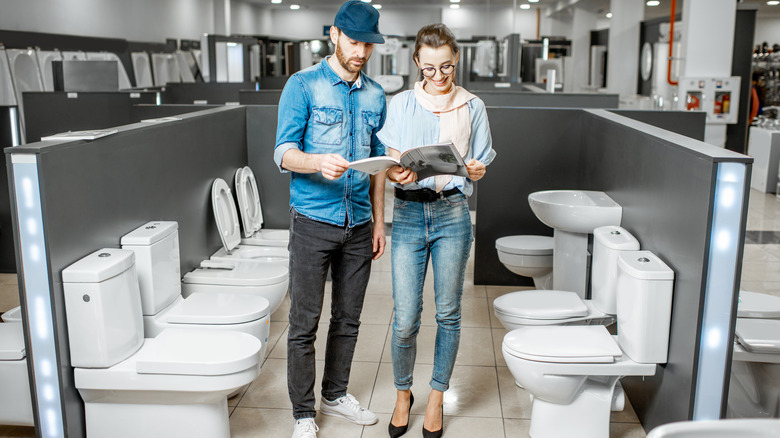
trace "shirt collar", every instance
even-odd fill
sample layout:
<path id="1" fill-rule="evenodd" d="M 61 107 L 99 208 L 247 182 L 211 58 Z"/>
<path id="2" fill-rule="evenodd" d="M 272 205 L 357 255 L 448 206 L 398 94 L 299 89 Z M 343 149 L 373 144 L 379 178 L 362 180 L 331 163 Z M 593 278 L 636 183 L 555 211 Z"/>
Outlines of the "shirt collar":
<path id="1" fill-rule="evenodd" d="M 328 63 L 328 59 L 334 55 L 328 55 L 320 64 L 323 71 L 326 76 L 334 86 L 341 82 L 342 82 L 348 85 L 348 83 L 341 78 L 332 68 Z M 362 88 L 362 72 L 360 72 L 354 84 L 356 88 Z"/>

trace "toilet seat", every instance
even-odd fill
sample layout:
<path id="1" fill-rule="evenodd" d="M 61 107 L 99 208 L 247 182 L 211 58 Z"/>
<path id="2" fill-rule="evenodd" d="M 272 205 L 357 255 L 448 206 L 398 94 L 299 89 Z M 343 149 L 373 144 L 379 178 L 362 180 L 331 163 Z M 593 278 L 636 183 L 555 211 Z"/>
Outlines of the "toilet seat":
<path id="1" fill-rule="evenodd" d="M 146 338 L 141 348 L 127 359 L 109 368 L 74 368 L 76 388 L 81 389 L 96 389 L 150 391 L 207 391 L 212 387 L 233 385 L 234 376 L 239 376 L 248 371 L 256 374 L 260 359 L 259 354 L 263 345 L 257 338 L 241 332 L 200 330 L 166 329 L 155 338 Z"/>
<path id="2" fill-rule="evenodd" d="M 260 262 L 232 259 L 228 261 L 219 261 L 209 260 L 202 262 L 200 267 L 184 275 L 183 284 L 192 284 L 238 286 L 267 286 L 282 283 L 288 280 L 288 262 Z"/>
<path id="3" fill-rule="evenodd" d="M 4 312 L 0 318 L 3 321 L 7 323 L 14 322 L 22 322 L 22 317 L 21 306 L 16 306 L 18 307 L 13 308 L 6 312 Z"/>
<path id="4" fill-rule="evenodd" d="M 0 326 L 0 361 L 16 361 L 23 360 L 26 356 L 26 352 L 24 342 L 23 329 L 21 324 L 11 323 L 2 323 Z"/>
<path id="5" fill-rule="evenodd" d="M 236 195 L 243 225 L 245 239 L 241 239 L 241 243 L 252 245 L 262 245 L 282 247 L 286 247 L 289 242 L 289 230 L 283 229 L 262 229 L 264 221 L 257 183 L 251 168 L 247 166 L 236 170 L 235 179 Z"/>
<path id="6" fill-rule="evenodd" d="M 554 241 L 552 237 L 547 236 L 529 235 L 514 235 L 502 237 L 496 240 L 495 244 L 497 250 L 505 253 L 518 255 L 551 256 L 553 253 Z"/>
<path id="7" fill-rule="evenodd" d="M 164 315 L 165 322 L 172 324 L 223 325 L 241 324 L 262 319 L 268 315 L 270 304 L 266 298 L 253 296 L 217 293 L 209 294 L 194 294 L 186 299 L 179 298 Z"/>
<path id="8" fill-rule="evenodd" d="M 752 353 L 780 353 L 780 320 L 743 318 L 737 318 L 735 333 L 735 337 L 745 350 Z"/>
<path id="9" fill-rule="evenodd" d="M 737 313 L 738 318 L 763 318 L 780 319 L 780 298 L 772 295 L 741 290 L 739 293 L 739 299 Z"/>
<path id="10" fill-rule="evenodd" d="M 589 312 L 588 308 L 575 292 L 551 290 L 530 290 L 509 293 L 500 296 L 494 300 L 495 312 L 511 317 L 526 319 L 540 319 L 545 320 L 574 318 L 587 316 Z"/>

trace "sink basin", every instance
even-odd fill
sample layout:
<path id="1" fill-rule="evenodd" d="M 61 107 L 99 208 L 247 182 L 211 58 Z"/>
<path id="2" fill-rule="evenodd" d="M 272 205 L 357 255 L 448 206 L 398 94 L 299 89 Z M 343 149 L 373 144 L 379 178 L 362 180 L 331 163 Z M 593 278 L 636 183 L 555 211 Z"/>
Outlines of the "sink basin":
<path id="1" fill-rule="evenodd" d="M 531 209 L 542 222 L 552 228 L 563 231 L 586 234 L 592 233 L 595 228 L 608 225 L 620 225 L 622 216 L 622 207 L 618 204 L 605 193 L 598 191 L 568 190 L 551 190 L 531 193 L 528 198 Z"/>

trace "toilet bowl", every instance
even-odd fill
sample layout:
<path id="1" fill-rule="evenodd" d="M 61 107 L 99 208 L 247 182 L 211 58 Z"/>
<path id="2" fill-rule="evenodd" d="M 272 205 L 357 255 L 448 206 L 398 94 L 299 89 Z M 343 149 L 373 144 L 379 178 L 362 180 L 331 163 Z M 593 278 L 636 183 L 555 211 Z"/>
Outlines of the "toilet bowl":
<path id="1" fill-rule="evenodd" d="M 244 235 L 240 243 L 244 245 L 271 246 L 287 248 L 289 241 L 289 229 L 263 229 L 264 220 L 257 182 L 251 169 L 247 166 L 237 170 L 235 176 L 236 197 L 238 201 L 238 208 L 240 212 Z"/>
<path id="2" fill-rule="evenodd" d="M 547 290 L 535 290 L 511 292 L 500 296 L 494 300 L 494 313 L 508 331 L 524 326 L 543 325 L 609 325 L 614 323 L 616 311 L 616 284 L 618 268 L 618 256 L 627 251 L 635 251 L 639 249 L 639 241 L 624 228 L 617 226 L 603 226 L 593 231 L 594 238 L 591 268 L 591 278 L 592 300 L 582 300 L 577 293 L 569 291 Z"/>
<path id="3" fill-rule="evenodd" d="M 22 317 L 21 306 L 16 306 L 18 307 L 13 308 L 6 312 L 4 312 L 0 318 L 4 322 L 8 323 L 13 322 L 22 323 Z"/>
<path id="4" fill-rule="evenodd" d="M 230 434 L 226 396 L 252 381 L 258 375 L 262 342 L 252 335 L 234 331 L 164 329 L 154 338 L 144 339 L 141 298 L 134 263 L 134 251 L 118 249 L 102 249 L 83 258 L 62 271 L 71 364 L 74 368 L 74 382 L 85 405 L 86 435 L 92 438 L 109 437 L 127 438 L 145 436 L 229 438 Z"/>
<path id="5" fill-rule="evenodd" d="M 166 328 L 223 330 L 240 331 L 256 337 L 262 342 L 265 350 L 269 333 L 270 302 L 262 296 L 224 292 L 214 292 L 195 294 L 183 299 L 180 269 L 180 258 L 178 228 L 177 222 L 167 221 L 151 221 L 125 235 L 121 239 L 122 248 L 133 251 L 135 255 L 135 265 L 140 286 L 145 338 L 154 338 Z"/>
<path id="6" fill-rule="evenodd" d="M 675 422 L 659 426 L 650 431 L 646 438 L 730 438 L 739 437 L 762 438 L 780 438 L 780 420 L 770 419 L 726 419 L 724 420 L 692 421 Z"/>
<path id="7" fill-rule="evenodd" d="M 624 376 L 647 376 L 655 374 L 656 366 L 667 362 L 674 272 L 656 256 L 648 251 L 624 251 L 618 256 L 617 301 L 618 335 L 612 337 L 604 326 L 543 326 L 523 327 L 510 331 L 503 339 L 502 352 L 509 369 L 516 381 L 533 395 L 530 434 L 534 438 L 574 436 L 589 438 L 607 438 L 609 434 L 609 417 L 613 407 L 620 408 L 623 395 L 617 381 Z"/>
<path id="8" fill-rule="evenodd" d="M 736 418 L 756 418 L 767 417 L 780 418 L 780 297 L 747 291 L 740 291 L 732 359 L 730 384 L 727 408 L 727 417 Z"/>
<path id="9" fill-rule="evenodd" d="M 553 238 L 546 236 L 525 235 L 504 236 L 496 240 L 495 244 L 499 260 L 508 270 L 518 275 L 532 278 L 536 289 L 550 289 L 552 285 L 553 247 Z"/>
<path id="10" fill-rule="evenodd" d="M 274 261 L 288 263 L 289 255 L 285 241 L 284 246 L 263 246 L 255 244 L 249 245 L 242 243 L 238 212 L 230 189 L 225 181 L 218 178 L 212 183 L 212 204 L 215 221 L 220 234 L 223 247 L 211 256 L 211 260 L 242 260 L 265 261 Z M 282 238 L 277 238 L 273 241 L 281 242 Z M 263 238 L 255 241 L 262 242 Z"/>
<path id="11" fill-rule="evenodd" d="M 4 425 L 27 426 L 33 426 L 34 423 L 26 354 L 22 324 L 18 322 L 9 322 L 6 318 L 7 313 L 3 313 L 3 320 L 6 322 L 0 323 L 0 389 L 0 424 Z"/>

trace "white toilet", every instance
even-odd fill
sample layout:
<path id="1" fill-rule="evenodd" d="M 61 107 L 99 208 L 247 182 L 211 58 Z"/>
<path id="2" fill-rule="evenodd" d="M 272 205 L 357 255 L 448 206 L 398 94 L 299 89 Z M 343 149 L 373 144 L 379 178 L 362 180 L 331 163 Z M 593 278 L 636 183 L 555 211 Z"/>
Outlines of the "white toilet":
<path id="1" fill-rule="evenodd" d="M 747 291 L 740 291 L 732 359 L 731 373 L 727 412 L 727 417 L 738 418 L 756 418 L 767 417 L 780 418 L 780 297 Z"/>
<path id="2" fill-rule="evenodd" d="M 494 300 L 494 313 L 508 331 L 524 326 L 543 325 L 608 325 L 613 323 L 616 312 L 616 285 L 618 269 L 618 256 L 625 251 L 635 251 L 639 249 L 639 241 L 626 230 L 618 226 L 605 226 L 594 229 L 594 236 L 591 277 L 592 300 L 582 300 L 577 293 L 569 291 L 547 290 L 531 290 L 514 292 L 502 295 Z"/>
<path id="3" fill-rule="evenodd" d="M 119 249 L 102 249 L 83 258 L 62 271 L 71 361 L 75 384 L 85 404 L 87 437 L 134 438 L 145 436 L 226 438 L 230 436 L 226 396 L 254 380 L 258 374 L 262 344 L 255 336 L 233 331 L 164 329 L 154 338 L 144 339 L 144 334 L 141 300 L 132 251 Z"/>
<path id="4" fill-rule="evenodd" d="M 244 237 L 240 243 L 244 245 L 270 246 L 287 248 L 289 241 L 289 229 L 263 229 L 264 220 L 257 182 L 251 169 L 247 166 L 237 170 L 235 176 L 236 195 L 244 232 Z"/>
<path id="5" fill-rule="evenodd" d="M 738 437 L 761 438 L 780 438 L 780 420 L 776 419 L 727 419 L 723 420 L 693 421 L 674 422 L 656 427 L 648 434 L 646 438 L 731 438 Z"/>
<path id="6" fill-rule="evenodd" d="M 656 256 L 648 251 L 624 251 L 618 258 L 617 299 L 618 336 L 612 337 L 604 326 L 546 326 L 524 327 L 513 330 L 503 338 L 502 352 L 509 369 L 516 381 L 533 395 L 530 434 L 534 438 L 554 438 L 574 436 L 588 438 L 607 438 L 609 434 L 609 421 L 612 408 L 621 409 L 624 400 L 622 390 L 615 387 L 622 376 L 647 376 L 655 374 L 656 366 L 667 362 L 674 272 Z"/>
<path id="7" fill-rule="evenodd" d="M 219 260 L 223 259 L 232 260 L 236 259 L 247 260 L 273 261 L 289 263 L 289 253 L 285 243 L 281 246 L 264 246 L 257 244 L 265 240 L 260 238 L 254 239 L 256 243 L 248 245 L 242 243 L 240 224 L 237 208 L 230 189 L 224 180 L 217 178 L 212 185 L 212 204 L 215 221 L 224 246 L 211 256 L 211 260 Z M 276 242 L 282 242 L 282 238 L 276 238 Z"/>
<path id="8" fill-rule="evenodd" d="M 265 350 L 269 332 L 270 303 L 265 297 L 225 292 L 216 292 L 195 294 L 185 299 L 181 294 L 180 255 L 177 221 L 151 221 L 132 231 L 121 238 L 122 248 L 135 252 L 135 265 L 140 287 L 144 324 L 144 337 L 149 338 L 156 337 L 165 328 L 230 330 L 243 332 L 261 339 Z"/>
<path id="9" fill-rule="evenodd" d="M 34 422 L 24 339 L 20 308 L 18 307 L 2 315 L 3 323 L 0 323 L 0 389 L 0 425 L 34 426 Z"/>
<path id="10" fill-rule="evenodd" d="M 499 260 L 509 271 L 519 275 L 533 278 L 536 289 L 550 289 L 552 285 L 553 251 L 553 238 L 548 236 L 528 235 L 515 235 L 502 237 L 496 240 L 495 244 Z"/>

